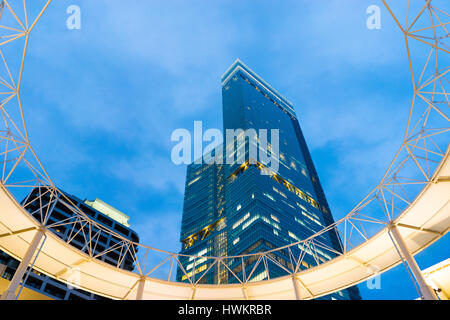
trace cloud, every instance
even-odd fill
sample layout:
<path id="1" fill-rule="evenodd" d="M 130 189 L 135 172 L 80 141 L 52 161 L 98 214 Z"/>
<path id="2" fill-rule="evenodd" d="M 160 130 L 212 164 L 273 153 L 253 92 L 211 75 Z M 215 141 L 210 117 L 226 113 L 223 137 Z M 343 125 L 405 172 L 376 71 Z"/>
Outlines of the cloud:
<path id="1" fill-rule="evenodd" d="M 113 175 L 119 179 L 135 185 L 140 188 L 151 188 L 153 192 L 165 191 L 175 189 L 180 195 L 180 201 L 184 192 L 184 179 L 186 170 L 186 166 L 177 166 L 170 161 L 170 153 L 168 152 L 166 157 L 150 152 L 146 153 L 139 153 L 138 157 L 123 159 L 117 162 L 113 162 L 107 170 Z"/>
<path id="2" fill-rule="evenodd" d="M 146 244 L 155 248 L 172 252 L 178 252 L 181 247 L 179 240 L 179 229 L 181 225 L 181 216 L 179 212 L 162 211 L 160 212 L 156 212 L 151 215 L 145 216 L 141 216 L 133 220 L 133 228 L 137 231 L 140 236 L 140 243 Z"/>

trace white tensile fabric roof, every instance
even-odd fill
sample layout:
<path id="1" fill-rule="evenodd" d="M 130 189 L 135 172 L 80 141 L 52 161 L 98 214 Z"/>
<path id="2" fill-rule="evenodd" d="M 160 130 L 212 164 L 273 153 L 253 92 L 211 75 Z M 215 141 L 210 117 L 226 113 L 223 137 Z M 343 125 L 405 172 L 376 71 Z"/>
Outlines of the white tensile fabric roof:
<path id="1" fill-rule="evenodd" d="M 296 274 L 300 289 L 300 297 L 306 299 L 319 297 L 360 283 L 401 263 L 399 256 L 390 238 L 387 227 L 368 240 L 344 255 L 317 266 Z M 71 268 L 77 267 L 80 272 L 80 288 L 97 294 L 115 299 L 135 299 L 140 278 L 138 274 L 118 268 L 92 258 L 63 241 L 51 232 L 47 232 L 47 239 L 34 265 L 35 269 L 61 281 L 69 283 L 70 272 Z M 421 192 L 416 199 L 395 221 L 397 225 L 413 226 L 418 229 L 399 227 L 400 232 L 412 254 L 416 254 L 441 237 L 450 227 L 450 159 L 448 151 L 436 172 L 434 181 L 429 183 Z M 145 278 L 143 299 L 295 299 L 294 285 L 291 276 L 245 284 L 245 293 L 242 284 L 214 285 L 196 285 L 195 289 L 191 284 L 165 281 L 149 277 Z M 11 235 L 0 237 L 0 248 L 17 259 L 22 259 L 39 226 L 35 220 L 21 206 L 3 186 L 0 192 L 0 235 L 11 233 Z M 28 228 L 32 230 L 16 234 L 12 233 Z M 419 229 L 432 230 L 435 232 L 427 232 Z"/>

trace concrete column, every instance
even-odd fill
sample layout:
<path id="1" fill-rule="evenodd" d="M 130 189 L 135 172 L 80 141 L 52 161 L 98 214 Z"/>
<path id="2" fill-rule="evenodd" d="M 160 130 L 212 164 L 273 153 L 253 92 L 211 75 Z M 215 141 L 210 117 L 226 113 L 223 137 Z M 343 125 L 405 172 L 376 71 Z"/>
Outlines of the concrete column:
<path id="1" fill-rule="evenodd" d="M 144 291 L 145 285 L 145 276 L 142 276 L 140 280 L 139 281 L 137 289 L 137 293 L 136 300 L 143 300 Z"/>
<path id="2" fill-rule="evenodd" d="M 192 288 L 192 292 L 191 295 L 190 300 L 194 300 L 195 298 L 196 289 L 194 285 Z"/>
<path id="3" fill-rule="evenodd" d="M 15 293 L 27 269 L 27 268 L 31 261 L 37 248 L 41 241 L 41 240 L 45 233 L 43 229 L 39 229 L 35 235 L 29 247 L 26 252 L 24 257 L 18 267 L 7 289 L 0 298 L 0 300 L 15 300 Z"/>
<path id="4" fill-rule="evenodd" d="M 242 287 L 242 291 L 244 299 L 245 300 L 249 300 L 247 292 L 247 288 L 244 286 Z"/>
<path id="5" fill-rule="evenodd" d="M 429 286 L 427 284 L 415 260 L 408 249 L 397 227 L 393 226 L 390 231 L 399 249 L 401 254 L 406 261 L 411 271 L 419 286 L 422 295 L 425 300 L 439 300 L 434 290 Z"/>
<path id="6" fill-rule="evenodd" d="M 300 287 L 298 279 L 297 280 L 295 276 L 293 276 L 292 279 L 296 300 L 301 300 L 300 289 Z"/>

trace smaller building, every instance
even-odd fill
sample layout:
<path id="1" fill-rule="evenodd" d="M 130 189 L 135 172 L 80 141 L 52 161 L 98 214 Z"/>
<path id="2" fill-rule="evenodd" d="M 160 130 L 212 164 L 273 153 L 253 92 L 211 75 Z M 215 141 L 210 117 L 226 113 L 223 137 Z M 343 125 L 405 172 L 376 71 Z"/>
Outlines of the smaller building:
<path id="1" fill-rule="evenodd" d="M 95 255 L 99 254 L 98 259 L 115 266 L 131 271 L 135 268 L 133 257 L 129 253 L 122 256 L 119 245 L 116 250 L 109 250 L 121 241 L 120 237 L 128 239 L 135 243 L 139 242 L 138 234 L 130 228 L 129 217 L 123 213 L 99 199 L 93 201 L 80 199 L 61 190 L 57 192 L 56 196 L 51 196 L 46 187 L 38 187 L 33 189 L 21 203 L 32 216 L 41 222 L 45 219 L 45 224 L 51 231 L 70 244 L 83 251 L 87 252 L 86 237 L 80 232 L 82 224 L 74 223 L 63 223 L 73 221 L 76 217 L 72 207 L 77 208 L 105 229 L 113 230 L 115 234 L 104 230 L 92 228 L 92 234 L 96 234 L 95 246 L 91 249 Z M 24 275 L 25 288 L 35 291 L 37 295 L 28 295 L 36 297 L 43 295 L 54 299 L 69 300 L 95 300 L 104 299 L 103 297 L 69 286 L 62 282 L 40 273 L 34 269 Z M 0 250 L 0 276 L 3 282 L 12 278 L 20 262 Z M 139 249 L 135 245 L 135 252 Z"/>
<path id="2" fill-rule="evenodd" d="M 423 275 L 427 284 L 433 288 L 438 296 L 442 300 L 450 300 L 450 258 L 447 259 L 424 270 L 422 272 Z"/>

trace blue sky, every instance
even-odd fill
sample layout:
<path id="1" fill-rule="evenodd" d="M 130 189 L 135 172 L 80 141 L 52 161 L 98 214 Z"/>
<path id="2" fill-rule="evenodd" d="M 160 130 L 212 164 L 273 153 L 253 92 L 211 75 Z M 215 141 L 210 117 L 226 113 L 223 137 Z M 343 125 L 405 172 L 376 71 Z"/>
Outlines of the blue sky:
<path id="1" fill-rule="evenodd" d="M 175 166 L 170 159 L 172 131 L 177 128 L 192 129 L 194 120 L 202 120 L 204 128 L 222 128 L 220 77 L 238 57 L 294 104 L 334 216 L 342 217 L 377 183 L 401 142 L 412 91 L 402 36 L 379 0 L 337 0 L 317 1 L 307 0 L 179 1 L 57 0 L 51 5 L 32 35 L 23 79 L 22 98 L 32 143 L 54 182 L 64 190 L 81 198 L 100 198 L 130 215 L 132 227 L 139 232 L 143 243 L 172 251 L 179 251 L 178 235 L 182 212 L 185 166 Z M 400 266 L 382 275 L 382 290 L 369 290 L 364 282 L 360 287 L 364 299 L 414 299 L 417 294 L 404 268 Z M 448 257 L 449 237 L 447 236 L 416 257 L 420 267 L 425 268 Z M 382 30 L 366 29 L 366 8 L 373 3 L 381 7 Z M 81 30 L 68 30 L 66 8 L 72 4 L 81 6 Z"/>

